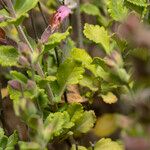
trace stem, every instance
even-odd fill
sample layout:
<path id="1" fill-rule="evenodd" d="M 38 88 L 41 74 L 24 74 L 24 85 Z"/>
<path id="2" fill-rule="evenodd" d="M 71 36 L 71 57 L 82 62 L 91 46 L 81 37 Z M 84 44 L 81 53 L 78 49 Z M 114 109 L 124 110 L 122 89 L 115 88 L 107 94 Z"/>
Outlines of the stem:
<path id="1" fill-rule="evenodd" d="M 83 42 L 82 28 L 81 16 L 80 11 L 80 0 L 77 0 L 77 6 L 76 13 L 77 21 L 76 19 L 77 23 L 77 27 L 78 33 L 77 32 L 78 36 L 78 44 L 79 48 L 83 48 L 84 47 Z"/>
<path id="2" fill-rule="evenodd" d="M 24 32 L 22 27 L 21 26 L 20 24 L 17 28 L 19 34 L 22 39 L 29 47 L 32 53 L 33 53 L 34 50 L 33 49 Z M 6 3 L 8 7 L 10 14 L 11 16 L 12 14 L 12 17 L 16 18 L 16 14 L 11 0 L 6 0 Z M 49 84 L 46 84 L 46 88 L 49 100 L 51 104 L 53 104 L 54 96 L 52 92 L 51 88 Z M 36 65 L 37 72 L 41 77 L 45 77 L 44 73 L 41 66 L 40 67 L 39 61 Z"/>
<path id="3" fill-rule="evenodd" d="M 31 9 L 30 17 L 31 15 L 31 22 L 34 33 L 35 37 L 36 43 L 38 42 L 38 37 L 37 33 L 36 28 L 33 17 L 33 13 Z"/>
<path id="4" fill-rule="evenodd" d="M 46 28 L 49 24 L 44 14 L 42 9 L 41 4 L 42 3 L 38 2 L 38 6 L 42 16 L 46 26 Z"/>

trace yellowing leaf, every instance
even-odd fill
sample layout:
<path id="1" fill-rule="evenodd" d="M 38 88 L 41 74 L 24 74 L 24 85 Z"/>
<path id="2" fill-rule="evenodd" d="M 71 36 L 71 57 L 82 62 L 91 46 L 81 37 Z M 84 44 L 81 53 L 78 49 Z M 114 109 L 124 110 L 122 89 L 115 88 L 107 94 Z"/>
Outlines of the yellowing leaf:
<path id="1" fill-rule="evenodd" d="M 106 138 L 107 139 L 103 138 L 102 139 L 98 141 L 95 145 L 94 150 L 124 150 L 123 146 L 120 144 L 111 140 L 112 139 Z"/>
<path id="2" fill-rule="evenodd" d="M 117 127 L 117 123 L 116 116 L 113 114 L 104 114 L 102 117 L 98 118 L 95 126 L 93 132 L 94 130 L 94 132 L 97 136 L 104 137 L 108 136 L 112 134 L 116 131 Z"/>
<path id="3" fill-rule="evenodd" d="M 85 36 L 90 40 L 91 40 L 96 43 L 99 44 L 101 44 L 105 50 L 107 54 L 108 53 L 110 52 L 110 38 L 108 34 L 108 33 L 103 26 L 101 27 L 98 25 L 91 25 L 86 23 L 84 27 L 84 31 L 83 31 Z"/>
<path id="4" fill-rule="evenodd" d="M 78 150 L 88 150 L 86 148 L 82 146 L 78 146 Z M 71 150 L 76 150 L 76 145 L 72 145 L 72 146 Z"/>
<path id="5" fill-rule="evenodd" d="M 117 98 L 113 93 L 109 92 L 105 95 L 102 95 L 103 100 L 105 103 L 112 104 L 117 102 Z"/>
<path id="6" fill-rule="evenodd" d="M 2 88 L 1 90 L 2 98 L 6 97 L 8 94 L 8 89 L 6 88 Z"/>

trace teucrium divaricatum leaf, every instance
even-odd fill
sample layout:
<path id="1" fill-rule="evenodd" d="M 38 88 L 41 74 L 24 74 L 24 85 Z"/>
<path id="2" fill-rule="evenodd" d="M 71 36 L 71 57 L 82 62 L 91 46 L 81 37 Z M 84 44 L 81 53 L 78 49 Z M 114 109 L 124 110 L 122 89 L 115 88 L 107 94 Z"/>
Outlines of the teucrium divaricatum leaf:
<path id="1" fill-rule="evenodd" d="M 94 25 L 88 24 L 86 23 L 84 27 L 84 31 L 83 31 L 85 36 L 90 40 L 91 40 L 96 43 L 99 44 L 101 44 L 106 52 L 107 53 L 111 52 L 110 51 L 110 35 L 109 37 L 108 33 L 102 25 L 101 27 L 98 25 Z"/>
<path id="2" fill-rule="evenodd" d="M 127 15 L 128 10 L 127 9 L 124 5 L 124 0 L 109 0 L 108 5 L 108 10 L 112 18 L 116 21 L 120 21 L 124 19 Z"/>
<path id="3" fill-rule="evenodd" d="M 0 46 L 0 64 L 3 66 L 16 66 L 17 64 L 18 55 L 19 55 L 16 49 L 10 46 Z"/>

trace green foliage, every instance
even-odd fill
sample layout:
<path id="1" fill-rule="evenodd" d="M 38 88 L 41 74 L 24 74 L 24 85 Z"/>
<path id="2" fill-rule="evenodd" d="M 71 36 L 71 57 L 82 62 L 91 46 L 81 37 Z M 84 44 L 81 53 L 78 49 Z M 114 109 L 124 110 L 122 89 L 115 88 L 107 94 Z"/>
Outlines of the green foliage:
<path id="1" fill-rule="evenodd" d="M 26 13 L 36 6 L 39 0 L 17 0 L 15 3 L 14 8 L 16 12 L 16 17 L 19 18 L 22 16 L 26 15 Z"/>
<path id="2" fill-rule="evenodd" d="M 58 87 L 59 86 L 58 96 L 61 96 L 63 93 L 67 85 L 72 84 L 76 84 L 80 81 L 78 80 L 81 80 L 83 76 L 81 75 L 84 73 L 84 69 L 81 66 L 81 64 L 76 62 L 71 59 L 66 60 L 64 63 L 62 63 L 58 69 L 57 76 Z"/>
<path id="3" fill-rule="evenodd" d="M 88 16 L 93 18 L 89 21 L 94 21 L 97 25 L 85 23 L 83 33 L 87 39 L 83 39 L 83 45 L 86 49 L 76 47 L 76 43 L 71 38 L 75 39 L 82 38 L 82 33 L 80 33 L 80 29 L 73 26 L 73 32 L 78 32 L 70 36 L 70 31 L 72 27 L 70 27 L 63 33 L 59 32 L 65 16 L 68 10 L 73 13 L 65 3 L 65 9 L 61 11 L 57 10 L 41 37 L 37 40 L 30 38 L 21 24 L 24 18 L 27 17 L 30 11 L 35 8 L 39 0 L 14 0 L 13 8 L 14 13 L 4 10 L 0 10 L 0 27 L 4 27 L 6 31 L 6 36 L 4 30 L 0 29 L 0 62 L 1 68 L 9 67 L 6 71 L 2 72 L 3 79 L 5 77 L 4 83 L 9 77 L 8 86 L 8 97 L 12 100 L 15 113 L 28 128 L 28 137 L 29 141 L 18 141 L 18 136 L 16 131 L 8 138 L 0 127 L 0 149 L 14 149 L 15 145 L 19 145 L 20 150 L 47 150 L 48 144 L 53 145 L 54 143 L 61 142 L 65 139 L 76 139 L 90 131 L 101 137 L 107 136 L 117 131 L 115 115 L 108 114 L 97 118 L 94 112 L 98 106 L 97 99 L 102 99 L 105 103 L 110 104 L 116 103 L 119 97 L 120 103 L 125 93 L 129 92 L 133 94 L 131 89 L 134 85 L 131 72 L 136 68 L 132 69 L 128 55 L 140 58 L 143 62 L 149 59 L 148 53 L 137 50 L 141 48 L 133 48 L 137 45 L 136 40 L 140 41 L 140 37 L 136 37 L 136 33 L 132 42 L 136 44 L 131 46 L 127 39 L 122 40 L 120 32 L 114 33 L 114 28 L 118 27 L 119 32 L 125 28 L 126 34 L 130 29 L 132 34 L 138 29 L 144 33 L 149 37 L 149 30 L 142 24 L 138 23 L 123 21 L 130 12 L 134 10 L 141 14 L 143 20 L 148 22 L 149 14 L 147 11 L 148 5 L 146 0 L 114 0 L 102 1 L 96 0 L 81 5 L 80 10 L 76 9 L 78 19 L 81 11 L 82 15 L 88 14 Z M 94 150 L 123 150 L 123 146 L 117 142 L 102 138 L 94 146 Z M 11 39 L 13 30 L 18 33 L 14 39 L 17 45 L 13 46 L 6 46 L 4 40 Z M 46 2 L 51 10 L 56 8 L 58 3 L 54 0 Z M 78 146 L 78 150 L 92 150 L 92 147 L 87 148 L 83 146 Z M 43 11 L 50 12 L 46 7 L 45 3 L 41 3 Z M 81 16 L 81 20 L 77 20 L 77 27 L 83 21 Z M 140 34 L 142 38 L 141 46 L 143 46 L 144 35 Z M 24 62 L 21 64 L 19 60 L 24 57 Z M 137 23 L 138 28 L 131 29 Z M 76 149 L 76 145 L 72 145 L 72 150 Z M 103 114 L 103 112 L 107 111 L 102 109 L 99 111 Z M 54 27 L 52 26 L 56 26 L 55 30 L 51 31 Z M 36 30 L 38 26 L 35 21 Z M 123 29 L 117 26 L 120 24 Z M 28 65 L 23 64 L 28 61 Z M 139 56 L 144 54 L 143 58 Z M 102 49 L 103 51 L 95 52 Z M 103 102 L 100 106 L 103 107 Z M 65 25 L 70 23 L 68 21 Z M 134 98 L 132 94 L 132 99 Z M 146 74 L 148 73 L 147 69 Z"/>
<path id="4" fill-rule="evenodd" d="M 129 2 L 134 4 L 138 6 L 145 6 L 143 7 L 147 6 L 147 1 L 145 0 L 126 0 Z"/>
<path id="5" fill-rule="evenodd" d="M 88 150 L 83 146 L 78 146 L 78 150 Z M 72 146 L 71 150 L 76 150 L 76 145 L 72 145 Z"/>
<path id="6" fill-rule="evenodd" d="M 45 125 L 44 138 L 49 141 L 51 139 L 55 136 L 59 136 L 65 129 L 67 129 L 71 128 L 74 124 L 71 122 L 70 121 L 70 117 L 68 113 L 66 112 L 57 112 L 53 114 L 50 114 L 46 119 L 44 125 Z"/>
<path id="7" fill-rule="evenodd" d="M 15 148 L 16 143 L 17 145 L 18 139 L 18 135 L 16 131 L 14 131 L 14 132 L 11 136 L 7 137 L 8 136 L 4 135 L 4 131 L 1 127 L 0 130 L 0 148 L 4 149 L 5 150 L 14 150 Z"/>
<path id="8" fill-rule="evenodd" d="M 114 0 L 109 0 L 108 5 L 108 10 L 112 18 L 116 21 L 122 21 L 127 15 L 128 11 L 126 7 L 124 5 L 124 0 L 116 0 L 118 1 Z"/>
<path id="9" fill-rule="evenodd" d="M 84 87 L 88 87 L 89 89 L 93 91 L 97 91 L 98 89 L 99 88 L 95 85 L 94 84 L 94 78 L 90 77 L 92 76 L 85 75 L 85 77 L 84 75 L 82 80 L 80 80 L 79 84 Z"/>
<path id="10" fill-rule="evenodd" d="M 112 140 L 107 138 L 107 139 L 102 138 L 102 139 L 98 141 L 95 145 L 95 150 L 123 150 L 124 149 L 122 145 L 118 144 L 117 142 L 111 141 Z"/>
<path id="11" fill-rule="evenodd" d="M 32 142 L 27 142 L 19 141 L 19 146 L 21 150 L 39 150 L 40 149 L 40 145 L 38 143 Z"/>
<path id="12" fill-rule="evenodd" d="M 96 120 L 96 119 L 95 115 L 93 111 L 85 111 L 83 114 L 83 115 L 77 123 L 75 127 L 75 133 L 77 134 L 82 133 L 86 133 L 87 132 L 93 127 Z"/>
<path id="13" fill-rule="evenodd" d="M 99 16 L 100 14 L 99 8 L 96 6 L 90 3 L 84 3 L 86 4 L 82 4 L 80 10 L 81 8 L 81 12 L 85 12 L 87 14 L 95 16 Z"/>
<path id="14" fill-rule="evenodd" d="M 15 12 L 15 16 L 14 18 L 10 17 L 8 13 L 2 13 L 3 16 L 6 16 L 6 20 L 5 21 L 0 23 L 0 27 L 9 26 L 7 25 L 13 24 L 18 25 L 23 21 L 24 17 L 27 17 L 28 15 L 28 11 L 29 11 L 36 6 L 39 0 L 17 0 L 14 6 L 15 11 L 16 13 Z"/>
<path id="15" fill-rule="evenodd" d="M 8 66 L 16 66 L 17 65 L 18 53 L 16 49 L 10 46 L 0 46 L 0 65 L 5 66 L 5 67 Z"/>
<path id="16" fill-rule="evenodd" d="M 19 81 L 25 83 L 27 83 L 28 78 L 26 76 L 20 72 L 15 71 L 11 71 L 10 74 L 12 75 L 13 79 L 17 79 Z"/>
<path id="17" fill-rule="evenodd" d="M 45 49 L 44 50 L 46 51 L 51 49 L 55 47 L 60 44 L 60 42 L 64 40 L 69 36 L 70 32 L 69 31 L 73 28 L 69 27 L 66 31 L 67 32 L 61 33 L 58 32 L 53 34 L 49 37 L 47 44 L 46 42 Z"/>
<path id="18" fill-rule="evenodd" d="M 110 53 L 110 38 L 107 31 L 106 31 L 104 27 L 101 27 L 97 25 L 93 26 L 95 25 L 91 25 L 86 23 L 84 27 L 84 31 L 83 31 L 85 36 L 90 40 L 91 40 L 96 43 L 99 44 L 100 44 L 105 48 L 103 49 L 107 52 L 105 53 Z"/>

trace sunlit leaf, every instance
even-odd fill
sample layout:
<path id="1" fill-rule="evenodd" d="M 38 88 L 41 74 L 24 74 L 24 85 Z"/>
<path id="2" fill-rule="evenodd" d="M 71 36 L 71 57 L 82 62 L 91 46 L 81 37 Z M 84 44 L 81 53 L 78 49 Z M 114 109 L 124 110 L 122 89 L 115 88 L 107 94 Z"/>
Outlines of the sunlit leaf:
<path id="1" fill-rule="evenodd" d="M 124 150 L 123 146 L 119 144 L 116 142 L 115 142 L 108 138 L 107 139 L 103 138 L 102 139 L 98 141 L 95 145 L 94 149 L 97 150 Z"/>
<path id="2" fill-rule="evenodd" d="M 108 34 L 108 33 L 103 26 L 101 27 L 98 25 L 91 25 L 86 23 L 84 27 L 84 31 L 83 31 L 85 36 L 90 40 L 91 40 L 96 43 L 99 44 L 101 44 L 104 48 L 107 54 L 108 53 L 110 52 L 110 38 Z"/>
<path id="3" fill-rule="evenodd" d="M 94 131 L 95 134 L 100 137 L 104 137 L 108 136 L 112 134 L 116 131 L 117 127 L 117 122 L 115 114 L 105 114 L 103 115 L 97 119 L 96 124 L 93 131 Z"/>
<path id="4" fill-rule="evenodd" d="M 103 100 L 104 102 L 109 104 L 116 103 L 117 102 L 117 98 L 112 92 L 108 92 L 106 95 L 102 95 Z"/>
<path id="5" fill-rule="evenodd" d="M 0 65 L 5 66 L 16 66 L 17 64 L 18 57 L 18 53 L 16 49 L 10 46 L 0 46 Z"/>

